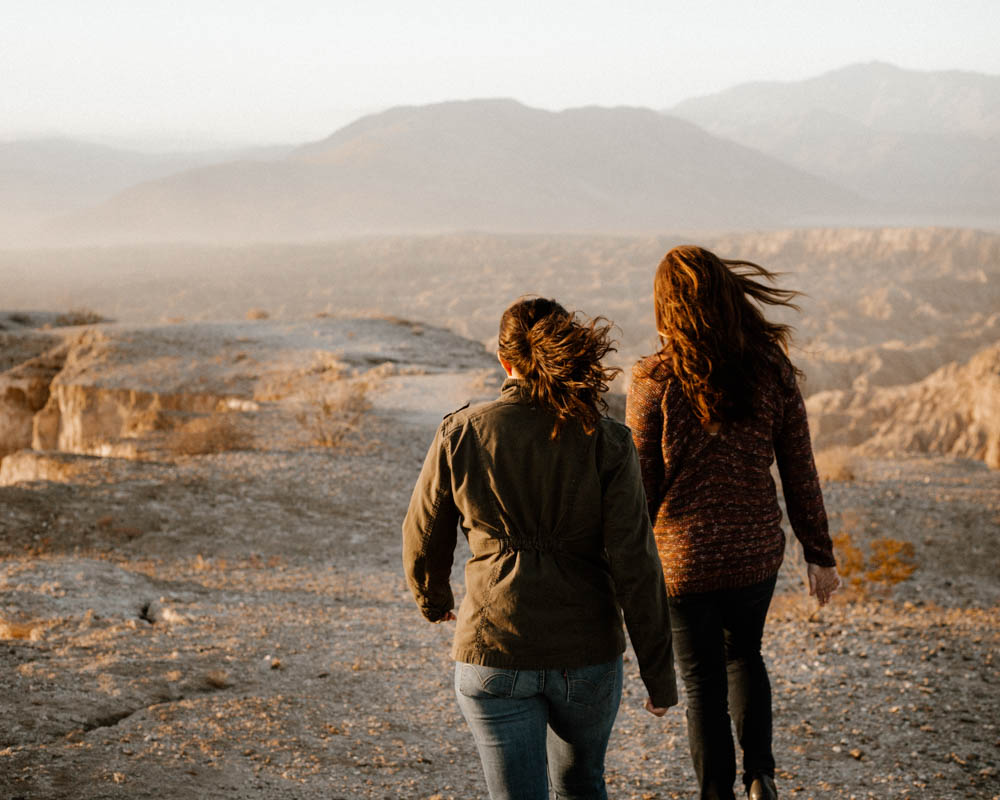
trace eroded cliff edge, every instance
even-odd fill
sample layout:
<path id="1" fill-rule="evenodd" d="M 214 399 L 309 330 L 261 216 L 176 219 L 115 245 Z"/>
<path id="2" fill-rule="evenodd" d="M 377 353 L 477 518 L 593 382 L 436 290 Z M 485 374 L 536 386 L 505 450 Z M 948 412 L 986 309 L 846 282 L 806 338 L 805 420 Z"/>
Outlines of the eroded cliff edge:
<path id="1" fill-rule="evenodd" d="M 59 332 L 28 331 L 5 334 L 6 369 L 0 375 L 0 485 L 23 480 L 67 478 L 87 469 L 93 457 L 156 461 L 215 451 L 288 446 L 289 441 L 335 435 L 337 425 L 364 405 L 371 405 L 373 389 L 390 378 L 482 369 L 490 363 L 483 346 L 441 329 L 387 317 L 324 317 L 298 323 L 248 322 L 142 326 L 105 325 Z"/>

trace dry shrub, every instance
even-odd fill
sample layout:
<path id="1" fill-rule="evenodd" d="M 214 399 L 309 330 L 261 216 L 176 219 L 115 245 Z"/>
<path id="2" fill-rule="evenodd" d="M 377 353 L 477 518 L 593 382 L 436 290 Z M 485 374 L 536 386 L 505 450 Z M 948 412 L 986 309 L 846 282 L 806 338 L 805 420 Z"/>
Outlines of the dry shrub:
<path id="1" fill-rule="evenodd" d="M 863 551 L 854 545 L 848 532 L 843 531 L 832 538 L 833 543 L 837 556 L 838 571 L 841 577 L 850 584 L 860 588 L 865 571 L 865 559 Z"/>
<path id="2" fill-rule="evenodd" d="M 57 316 L 54 324 L 59 327 L 89 325 L 109 321 L 109 320 L 99 313 L 87 308 L 75 308 Z"/>
<path id="3" fill-rule="evenodd" d="M 872 540 L 868 545 L 866 554 L 864 549 L 852 540 L 852 525 L 845 525 L 844 529 L 832 539 L 837 554 L 838 570 L 848 587 L 860 595 L 864 595 L 874 589 L 886 590 L 892 586 L 911 577 L 917 566 L 914 547 L 911 543 L 892 538 L 880 538 Z"/>
<path id="4" fill-rule="evenodd" d="M 231 451 L 252 449 L 252 434 L 235 420 L 233 414 L 225 412 L 217 412 L 208 416 L 197 419 L 178 430 L 171 433 L 168 442 L 169 450 L 180 455 L 201 455 Z"/>
<path id="5" fill-rule="evenodd" d="M 225 689 L 232 686 L 232 680 L 228 672 L 223 669 L 208 671 L 204 677 L 205 683 L 209 688 L 216 689 Z"/>
<path id="6" fill-rule="evenodd" d="M 841 446 L 830 448 L 817 452 L 815 456 L 815 461 L 820 480 L 824 483 L 834 481 L 847 482 L 855 480 L 856 474 L 855 460 L 851 448 Z"/>
<path id="7" fill-rule="evenodd" d="M 41 630 L 35 626 L 28 624 L 4 621 L 0 619 L 0 639 L 13 640 L 24 640 L 37 641 L 41 636 Z"/>
<path id="8" fill-rule="evenodd" d="M 192 568 L 196 571 L 200 572 L 215 571 L 225 571 L 228 567 L 228 563 L 226 559 L 221 557 L 213 557 L 206 560 L 199 552 L 192 563 Z"/>
<path id="9" fill-rule="evenodd" d="M 316 379 L 327 382 L 337 381 L 343 377 L 349 368 L 347 364 L 341 360 L 341 354 L 320 352 L 316 356 L 313 364 L 305 368 L 268 374 L 260 378 L 254 391 L 254 400 L 261 402 L 273 402 L 282 400 L 299 392 L 304 383 Z"/>
<path id="10" fill-rule="evenodd" d="M 916 569 L 914 547 L 912 543 L 890 538 L 874 540 L 870 545 L 871 555 L 869 562 L 869 566 L 866 577 L 871 581 L 888 585 L 893 585 L 909 578 Z"/>
<path id="11" fill-rule="evenodd" d="M 246 312 L 245 317 L 248 320 L 264 320 L 269 319 L 270 315 L 267 310 L 259 308 L 251 308 Z"/>
<path id="12" fill-rule="evenodd" d="M 150 407 L 132 412 L 124 421 L 123 432 L 129 436 L 140 436 L 155 431 L 169 429 L 170 423 L 160 409 Z"/>
<path id="13" fill-rule="evenodd" d="M 352 380 L 343 380 L 331 385 L 316 387 L 309 395 L 307 409 L 298 413 L 295 418 L 311 433 L 310 444 L 332 448 L 341 445 L 348 436 L 359 431 L 362 418 L 372 405 L 367 395 L 373 384 L 371 379 L 360 378 Z"/>

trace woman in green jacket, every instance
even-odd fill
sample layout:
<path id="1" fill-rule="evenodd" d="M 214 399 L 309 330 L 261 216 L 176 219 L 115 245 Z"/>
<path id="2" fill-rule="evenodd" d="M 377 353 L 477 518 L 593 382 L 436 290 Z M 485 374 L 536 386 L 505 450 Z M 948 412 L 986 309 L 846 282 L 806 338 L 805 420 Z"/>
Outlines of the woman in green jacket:
<path id="1" fill-rule="evenodd" d="M 660 716 L 677 700 L 664 581 L 651 530 L 636 452 L 628 428 L 604 416 L 602 395 L 615 372 L 600 363 L 612 348 L 609 325 L 597 320 L 584 324 L 553 300 L 534 298 L 520 300 L 505 311 L 500 324 L 498 358 L 508 377 L 495 401 L 461 409 L 443 419 L 428 453 L 403 524 L 403 558 L 407 581 L 425 618 L 432 622 L 457 620 L 453 650 L 456 696 L 477 743 L 491 798 L 547 799 L 549 783 L 559 798 L 605 798 L 604 755 L 622 692 L 623 614 L 648 694 L 647 709 Z M 465 566 L 465 594 L 456 618 L 449 579 L 459 525 L 473 554 Z"/>

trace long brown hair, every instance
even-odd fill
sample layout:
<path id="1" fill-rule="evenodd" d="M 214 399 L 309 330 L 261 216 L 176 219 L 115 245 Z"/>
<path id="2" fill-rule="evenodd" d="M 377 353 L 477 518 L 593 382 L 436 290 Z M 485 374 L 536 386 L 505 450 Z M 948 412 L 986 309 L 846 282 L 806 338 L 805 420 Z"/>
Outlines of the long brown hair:
<path id="1" fill-rule="evenodd" d="M 551 412 L 556 417 L 552 437 L 556 437 L 563 425 L 571 421 L 579 422 L 588 435 L 593 432 L 607 406 L 602 396 L 608 389 L 608 383 L 622 370 L 602 366 L 602 359 L 615 349 L 611 336 L 613 324 L 601 316 L 586 323 L 581 321 L 577 312 L 571 314 L 555 300 L 534 297 L 520 299 L 505 310 L 500 320 L 498 353 L 516 368 L 525 381 L 534 404 Z"/>
<path id="2" fill-rule="evenodd" d="M 761 280 L 773 282 L 777 275 L 754 263 L 740 260 L 726 260 L 701 247 L 686 244 L 669 251 L 658 266 L 654 282 L 655 320 L 662 344 L 660 352 L 663 361 L 671 367 L 702 425 L 745 418 L 752 413 L 751 388 L 761 371 L 775 369 L 774 353 L 787 351 L 792 330 L 788 325 L 767 321 L 762 312 L 760 305 L 782 306 L 799 309 L 792 301 L 800 293 L 766 285 Z"/>

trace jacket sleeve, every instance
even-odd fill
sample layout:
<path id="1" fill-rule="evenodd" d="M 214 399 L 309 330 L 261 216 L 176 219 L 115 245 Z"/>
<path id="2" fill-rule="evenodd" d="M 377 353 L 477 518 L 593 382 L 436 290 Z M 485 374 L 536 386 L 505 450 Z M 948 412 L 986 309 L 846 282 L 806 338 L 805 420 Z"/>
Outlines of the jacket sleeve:
<path id="1" fill-rule="evenodd" d="M 455 606 L 450 583 L 450 575 L 457 538 L 458 512 L 453 499 L 449 453 L 442 423 L 426 456 L 402 525 L 402 548 L 404 572 L 407 583 L 424 617 L 430 621 L 437 621 Z"/>
<path id="2" fill-rule="evenodd" d="M 836 566 L 820 484 L 814 460 L 804 401 L 794 376 L 790 374 L 783 389 L 782 418 L 776 428 L 773 442 L 789 522 L 796 537 L 802 545 L 806 562 L 826 567 Z"/>
<path id="3" fill-rule="evenodd" d="M 648 515 L 636 451 L 628 436 L 624 433 L 619 454 L 603 480 L 603 504 L 604 540 L 618 602 L 623 611 L 625 624 L 639 664 L 640 674 L 654 705 L 667 708 L 678 703 L 676 680 L 673 663 L 671 630 L 663 574 Z"/>
<path id="4" fill-rule="evenodd" d="M 639 461 L 650 521 L 655 522 L 662 498 L 661 494 L 665 474 L 662 442 L 664 419 L 661 401 L 664 384 L 633 373 L 633 378 L 628 391 L 626 403 L 626 424 L 631 430 Z"/>

